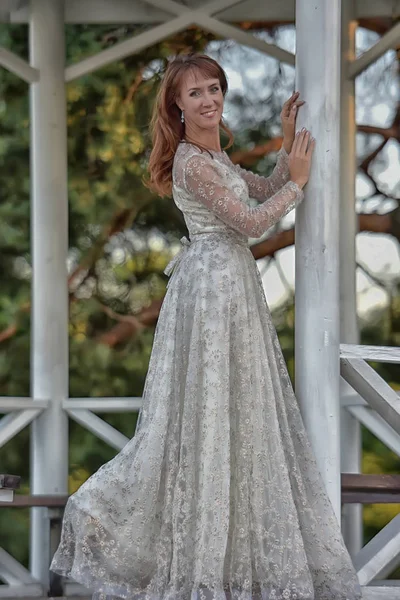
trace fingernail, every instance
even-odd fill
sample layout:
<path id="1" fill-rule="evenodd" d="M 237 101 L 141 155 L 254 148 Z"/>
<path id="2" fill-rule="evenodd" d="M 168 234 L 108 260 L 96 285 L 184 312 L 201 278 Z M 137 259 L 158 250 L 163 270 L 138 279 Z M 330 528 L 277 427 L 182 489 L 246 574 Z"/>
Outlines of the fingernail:
<path id="1" fill-rule="evenodd" d="M 305 131 L 305 127 L 304 126 L 301 130 L 303 133 Z"/>

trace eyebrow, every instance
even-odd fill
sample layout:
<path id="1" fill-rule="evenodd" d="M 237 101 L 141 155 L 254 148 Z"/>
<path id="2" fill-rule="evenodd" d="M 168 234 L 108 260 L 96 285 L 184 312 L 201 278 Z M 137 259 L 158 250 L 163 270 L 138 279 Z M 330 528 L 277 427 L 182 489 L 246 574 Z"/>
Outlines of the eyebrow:
<path id="1" fill-rule="evenodd" d="M 220 85 L 219 82 L 220 81 L 215 81 L 215 82 L 207 86 L 209 87 L 209 88 L 214 86 L 216 85 Z M 198 90 L 201 88 L 197 87 L 192 87 L 194 88 L 189 88 L 188 91 Z"/>

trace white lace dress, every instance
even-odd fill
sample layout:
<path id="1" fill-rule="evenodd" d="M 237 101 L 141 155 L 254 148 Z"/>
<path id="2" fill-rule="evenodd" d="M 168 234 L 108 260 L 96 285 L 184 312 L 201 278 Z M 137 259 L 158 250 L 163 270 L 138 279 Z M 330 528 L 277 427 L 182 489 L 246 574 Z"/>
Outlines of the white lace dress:
<path id="1" fill-rule="evenodd" d="M 302 190 L 289 179 L 286 151 L 280 151 L 276 168 L 270 178 L 260 177 L 233 165 L 225 153 L 203 153 L 193 145 L 181 143 L 175 156 L 173 194 L 175 203 L 183 212 L 191 240 L 183 239 L 183 247 L 166 270 L 171 276 L 159 318 L 135 436 L 115 458 L 103 466 L 70 498 L 66 508 L 61 541 L 50 569 L 86 585 L 98 597 L 112 596 L 140 600 L 356 600 L 362 597 L 358 581 L 313 457 L 262 286 L 260 275 L 248 244 L 248 237 L 258 237 L 303 200 Z M 250 207 L 249 196 L 260 201 L 256 207 Z"/>

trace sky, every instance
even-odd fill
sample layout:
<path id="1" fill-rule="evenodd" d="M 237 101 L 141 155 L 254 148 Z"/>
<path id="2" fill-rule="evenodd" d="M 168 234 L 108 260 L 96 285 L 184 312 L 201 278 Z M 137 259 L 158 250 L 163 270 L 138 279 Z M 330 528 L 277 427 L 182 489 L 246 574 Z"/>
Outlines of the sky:
<path id="1" fill-rule="evenodd" d="M 229 41 L 211 43 L 206 53 L 216 58 L 227 72 L 230 95 L 240 94 L 249 99 L 246 103 L 247 108 L 239 110 L 234 103 L 230 103 L 229 92 L 225 103 L 225 118 L 234 131 L 241 126 L 257 126 L 263 116 L 258 109 L 256 116 L 252 110 L 252 100 L 261 94 L 270 94 L 268 90 L 260 90 L 260 83 L 273 79 L 281 68 L 282 89 L 275 91 L 282 104 L 290 95 L 294 85 L 294 68 L 288 65 L 279 65 L 276 60 L 257 51 Z M 362 319 L 367 319 L 371 309 L 386 306 L 388 299 L 387 289 L 400 279 L 400 246 L 392 236 L 364 232 L 357 235 L 356 242 L 357 262 L 366 269 L 367 273 L 360 267 L 356 272 L 358 316 Z M 390 51 L 356 79 L 356 122 L 384 127 L 390 124 L 400 94 L 398 73 L 394 72 L 395 65 L 394 52 Z M 269 306 L 274 309 L 294 293 L 295 250 L 292 246 L 279 252 L 275 261 L 259 260 L 258 264 L 262 277 Z M 398 197 L 400 185 L 400 149 L 396 141 L 390 141 L 380 156 L 384 163 L 377 165 L 378 181 Z M 356 211 L 361 212 L 376 212 L 385 213 L 395 208 L 396 202 L 371 196 L 371 184 L 362 173 L 358 173 L 356 181 Z M 370 153 L 381 141 L 381 136 L 357 134 L 357 156 L 361 157 Z M 357 56 L 365 51 L 380 38 L 376 34 L 360 29 L 357 34 Z M 295 52 L 295 35 L 293 29 L 289 27 L 281 29 L 275 43 L 291 52 Z M 295 210 L 281 221 L 283 229 L 293 225 Z M 266 33 L 258 34 L 267 41 L 275 41 Z M 369 275 L 378 280 L 378 285 Z M 265 118 L 269 115 L 266 109 Z"/>

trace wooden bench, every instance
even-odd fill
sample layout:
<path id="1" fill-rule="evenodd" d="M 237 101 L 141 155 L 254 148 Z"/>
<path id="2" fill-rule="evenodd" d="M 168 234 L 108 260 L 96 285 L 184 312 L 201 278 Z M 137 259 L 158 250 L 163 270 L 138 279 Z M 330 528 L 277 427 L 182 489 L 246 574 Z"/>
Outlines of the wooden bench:
<path id="1" fill-rule="evenodd" d="M 20 485 L 21 478 L 19 476 L 3 474 L 0 474 L 0 503 L 5 502 L 9 503 L 13 502 L 14 498 L 14 493 L 16 489 L 19 489 Z"/>

